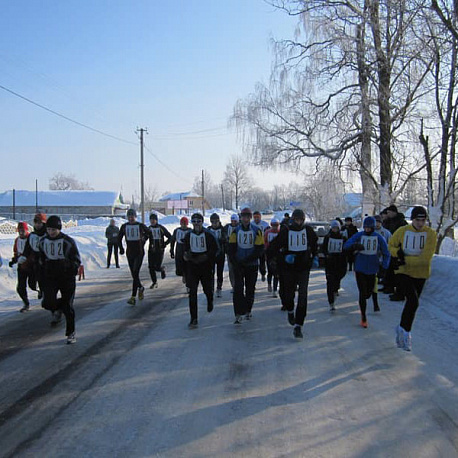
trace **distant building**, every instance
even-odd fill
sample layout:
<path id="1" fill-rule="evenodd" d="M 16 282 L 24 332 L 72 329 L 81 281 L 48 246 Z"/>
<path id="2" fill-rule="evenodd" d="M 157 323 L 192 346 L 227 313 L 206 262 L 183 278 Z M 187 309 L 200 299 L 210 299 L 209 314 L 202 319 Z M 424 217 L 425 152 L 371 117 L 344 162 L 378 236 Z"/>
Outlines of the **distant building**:
<path id="1" fill-rule="evenodd" d="M 202 211 L 202 203 L 204 200 L 204 207 L 206 211 L 212 208 L 207 200 L 202 198 L 202 196 L 190 191 L 187 192 L 181 192 L 168 194 L 160 198 L 158 202 L 153 202 L 151 210 L 158 211 L 166 215 L 177 214 L 188 214 L 194 211 Z"/>
<path id="2" fill-rule="evenodd" d="M 121 202 L 120 193 L 113 191 L 91 191 L 87 190 L 55 191 L 34 191 L 16 190 L 13 198 L 13 191 L 7 191 L 0 194 L 0 215 L 9 218 L 22 219 L 27 220 L 31 219 L 37 210 L 48 215 L 57 214 L 65 219 L 104 216 L 112 216 L 120 214 L 124 215 L 129 206 Z"/>

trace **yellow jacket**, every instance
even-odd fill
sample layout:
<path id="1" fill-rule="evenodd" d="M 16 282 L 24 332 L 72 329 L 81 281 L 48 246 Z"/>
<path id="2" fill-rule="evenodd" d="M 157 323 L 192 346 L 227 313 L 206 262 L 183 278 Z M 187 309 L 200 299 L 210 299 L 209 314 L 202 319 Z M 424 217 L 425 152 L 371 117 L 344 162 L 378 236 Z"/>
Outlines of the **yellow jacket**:
<path id="1" fill-rule="evenodd" d="M 435 251 L 437 239 L 436 232 L 426 225 L 419 231 L 414 228 L 412 224 L 401 227 L 395 231 L 388 244 L 390 252 L 393 257 L 398 257 L 397 252 L 401 246 L 405 254 L 405 266 L 400 266 L 396 273 L 399 274 L 405 274 L 411 277 L 425 279 L 429 277 L 431 273 L 431 261 Z"/>

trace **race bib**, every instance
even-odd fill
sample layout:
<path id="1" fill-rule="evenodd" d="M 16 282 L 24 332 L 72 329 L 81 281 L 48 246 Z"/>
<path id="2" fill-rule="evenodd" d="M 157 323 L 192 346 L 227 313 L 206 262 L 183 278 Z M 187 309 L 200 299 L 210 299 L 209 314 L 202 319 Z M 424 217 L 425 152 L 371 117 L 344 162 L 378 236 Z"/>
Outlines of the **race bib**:
<path id="1" fill-rule="evenodd" d="M 205 234 L 203 233 L 202 233 L 198 235 L 194 233 L 191 233 L 190 238 L 190 244 L 191 252 L 196 253 L 203 253 L 207 251 L 206 240 Z"/>
<path id="2" fill-rule="evenodd" d="M 150 228 L 152 235 L 153 240 L 160 240 L 161 238 L 161 229 L 158 227 L 150 227 Z"/>
<path id="3" fill-rule="evenodd" d="M 245 249 L 249 249 L 254 247 L 255 237 L 255 236 L 252 230 L 248 231 L 239 230 L 237 234 L 237 244 L 240 248 Z"/>
<path id="4" fill-rule="evenodd" d="M 328 253 L 334 254 L 337 253 L 342 253 L 343 247 L 343 240 L 341 239 L 337 239 L 329 238 L 328 243 Z"/>
<path id="5" fill-rule="evenodd" d="M 43 250 L 46 256 L 50 260 L 58 260 L 65 259 L 64 252 L 64 239 L 57 239 L 53 240 L 49 239 L 45 239 L 43 245 Z"/>
<path id="6" fill-rule="evenodd" d="M 307 251 L 308 247 L 306 229 L 299 231 L 294 231 L 290 230 L 288 237 L 288 250 L 295 252 L 303 251 Z"/>
<path id="7" fill-rule="evenodd" d="M 25 246 L 27 241 L 27 239 L 18 238 L 17 241 L 16 247 L 17 249 L 18 255 L 21 255 L 24 251 Z"/>
<path id="8" fill-rule="evenodd" d="M 278 235 L 278 233 L 274 232 L 269 232 L 267 235 L 268 242 L 271 243 L 273 239 L 274 240 Z"/>
<path id="9" fill-rule="evenodd" d="M 186 234 L 186 231 L 184 231 L 180 229 L 178 229 L 176 233 L 176 242 L 180 244 L 182 244 Z"/>
<path id="10" fill-rule="evenodd" d="M 126 225 L 125 228 L 126 240 L 130 242 L 133 241 L 139 241 L 140 239 L 140 226 L 136 224 L 132 225 Z"/>
<path id="11" fill-rule="evenodd" d="M 373 255 L 377 254 L 378 250 L 378 238 L 373 236 L 365 236 L 363 235 L 360 240 L 360 242 L 364 247 L 364 251 L 361 251 L 360 254 L 367 255 Z"/>
<path id="12" fill-rule="evenodd" d="M 29 235 L 29 243 L 33 251 L 38 252 L 39 250 L 39 243 L 41 238 L 42 237 L 38 235 L 33 233 Z"/>
<path id="13" fill-rule="evenodd" d="M 427 234 L 424 232 L 420 232 L 406 231 L 404 235 L 403 246 L 403 250 L 405 254 L 409 256 L 419 256 L 422 252 L 425 246 L 426 242 Z"/>

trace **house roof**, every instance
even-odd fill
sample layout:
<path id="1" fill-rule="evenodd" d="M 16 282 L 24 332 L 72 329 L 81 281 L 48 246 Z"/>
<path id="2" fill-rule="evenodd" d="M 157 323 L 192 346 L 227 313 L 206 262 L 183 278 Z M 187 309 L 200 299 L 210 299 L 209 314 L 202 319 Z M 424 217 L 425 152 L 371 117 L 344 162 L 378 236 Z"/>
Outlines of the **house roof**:
<path id="1" fill-rule="evenodd" d="M 37 195 L 38 207 L 67 206 L 79 206 L 83 207 L 123 205 L 119 203 L 119 192 L 111 191 L 97 191 L 81 190 L 59 191 L 38 191 Z M 35 191 L 15 190 L 15 206 L 36 206 L 36 195 Z M 0 206 L 7 207 L 13 205 L 13 191 L 7 191 L 0 194 Z"/>
<path id="2" fill-rule="evenodd" d="M 166 195 L 160 198 L 159 201 L 180 200 L 188 198 L 198 197 L 202 197 L 201 196 L 191 191 L 187 191 L 189 192 L 185 192 L 171 193 Z"/>

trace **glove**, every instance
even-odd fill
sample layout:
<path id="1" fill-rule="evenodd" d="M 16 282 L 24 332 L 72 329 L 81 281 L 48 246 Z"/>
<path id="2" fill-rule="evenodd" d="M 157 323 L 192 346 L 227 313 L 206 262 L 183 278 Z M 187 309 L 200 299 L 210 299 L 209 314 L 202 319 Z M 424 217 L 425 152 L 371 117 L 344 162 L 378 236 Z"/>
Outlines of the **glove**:
<path id="1" fill-rule="evenodd" d="M 286 263 L 291 265 L 294 264 L 296 256 L 296 255 L 293 254 L 289 254 L 285 256 L 285 261 Z"/>
<path id="2" fill-rule="evenodd" d="M 175 258 L 174 252 L 172 251 L 170 251 L 170 258 L 173 259 Z"/>
<path id="3" fill-rule="evenodd" d="M 405 264 L 405 260 L 402 260 L 396 257 L 393 257 L 392 260 L 392 264 L 393 270 L 398 270 L 400 266 L 406 265 Z"/>
<path id="4" fill-rule="evenodd" d="M 397 252 L 397 256 L 399 260 L 400 265 L 405 265 L 405 254 L 402 248 L 400 247 Z"/>
<path id="5" fill-rule="evenodd" d="M 8 264 L 10 268 L 12 268 L 14 264 L 15 264 L 13 260 L 9 261 L 9 264 Z"/>
<path id="6" fill-rule="evenodd" d="M 355 243 L 353 246 L 353 251 L 364 251 L 365 249 L 364 245 L 360 243 Z"/>
<path id="7" fill-rule="evenodd" d="M 123 247 L 120 247 L 119 249 L 119 253 L 120 255 L 124 255 L 125 253 L 125 251 Z"/>

